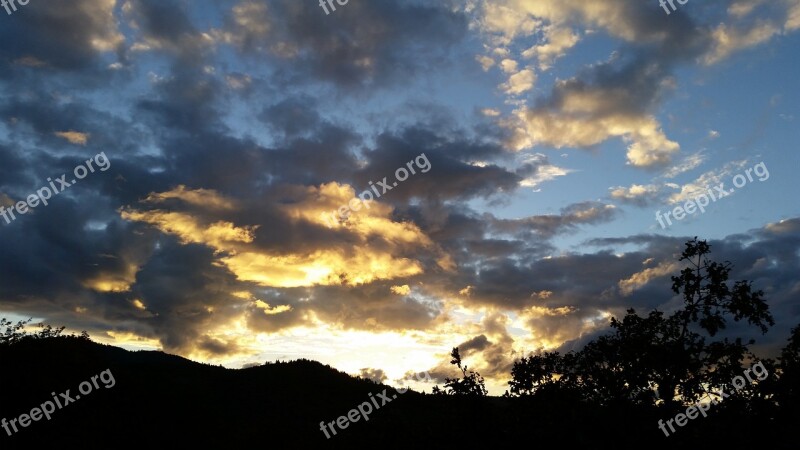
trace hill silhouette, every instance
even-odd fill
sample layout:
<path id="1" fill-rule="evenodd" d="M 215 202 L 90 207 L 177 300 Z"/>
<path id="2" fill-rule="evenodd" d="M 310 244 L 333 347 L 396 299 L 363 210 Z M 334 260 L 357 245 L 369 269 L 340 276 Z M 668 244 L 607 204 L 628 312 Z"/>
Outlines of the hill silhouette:
<path id="1" fill-rule="evenodd" d="M 28 411 L 69 388 L 73 397 L 80 383 L 103 371 L 110 370 L 116 383 L 110 388 L 102 386 L 52 414 L 51 420 L 39 420 L 11 436 L 0 430 L 1 448 L 40 448 L 45 445 L 78 445 L 82 448 L 132 448 L 143 446 L 158 448 L 182 444 L 204 448 L 247 444 L 270 445 L 280 448 L 397 448 L 415 445 L 471 448 L 475 446 L 529 442 L 542 445 L 584 444 L 599 447 L 631 448 L 638 445 L 665 449 L 686 443 L 771 445 L 775 448 L 790 448 L 777 426 L 751 420 L 741 423 L 731 416 L 712 416 L 666 440 L 654 424 L 662 416 L 649 409 L 623 405 L 595 407 L 564 396 L 541 395 L 527 398 L 467 397 L 426 395 L 409 391 L 371 415 L 369 421 L 355 423 L 326 440 L 319 423 L 333 421 L 383 389 L 395 390 L 372 381 L 353 377 L 317 362 L 306 360 L 272 363 L 239 370 L 204 364 L 156 351 L 130 351 L 73 337 L 55 337 L 47 339 L 26 339 L 10 346 L 0 347 L 0 418 L 10 419 Z"/>

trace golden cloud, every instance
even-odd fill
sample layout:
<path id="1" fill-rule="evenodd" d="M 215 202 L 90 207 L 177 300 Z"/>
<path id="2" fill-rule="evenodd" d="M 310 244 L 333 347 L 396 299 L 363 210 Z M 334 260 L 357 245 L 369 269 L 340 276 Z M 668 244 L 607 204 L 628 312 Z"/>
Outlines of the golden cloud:
<path id="1" fill-rule="evenodd" d="M 407 285 L 404 285 L 400 286 L 392 286 L 390 289 L 392 293 L 405 296 L 405 295 L 409 295 L 411 291 L 410 287 Z"/>
<path id="2" fill-rule="evenodd" d="M 64 139 L 75 145 L 86 145 L 90 137 L 91 134 L 74 131 L 63 131 L 61 132 L 54 132 L 55 135 Z"/>
<path id="3" fill-rule="evenodd" d="M 94 275 L 83 282 L 83 286 L 89 289 L 104 293 L 113 292 L 129 292 L 131 286 L 135 281 L 136 274 L 138 271 L 138 266 L 135 264 L 127 264 L 124 270 L 120 273 L 102 272 L 98 274 Z"/>
<path id="4" fill-rule="evenodd" d="M 619 281 L 618 285 L 623 295 L 627 296 L 631 294 L 636 290 L 646 285 L 653 279 L 673 273 L 680 269 L 679 265 L 674 262 L 664 262 L 653 268 L 648 268 L 640 272 L 633 274 L 629 278 Z"/>
<path id="5" fill-rule="evenodd" d="M 417 249 L 437 253 L 437 263 L 445 270 L 451 270 L 456 266 L 450 257 L 439 250 L 415 224 L 408 222 L 397 223 L 391 220 L 392 207 L 376 202 L 352 208 L 349 218 L 334 226 L 351 236 L 341 246 L 325 247 L 312 251 L 278 252 L 258 247 L 254 243 L 260 225 L 238 226 L 229 221 L 217 220 L 210 223 L 204 216 L 222 212 L 241 210 L 242 206 L 214 191 L 201 189 L 193 190 L 180 186 L 170 191 L 150 194 L 142 203 L 147 204 L 158 204 L 170 199 L 177 199 L 194 206 L 206 207 L 203 213 L 174 211 L 122 209 L 120 213 L 123 219 L 150 224 L 165 233 L 177 236 L 182 243 L 204 244 L 214 249 L 219 256 L 217 263 L 232 271 L 239 280 L 252 282 L 271 287 L 295 287 L 321 285 L 358 285 L 375 281 L 414 276 L 423 273 L 423 266 L 419 261 L 397 255 Z M 356 194 L 351 187 L 333 182 L 319 187 L 305 187 L 300 189 L 298 201 L 279 205 L 278 210 L 287 221 L 309 223 L 320 227 L 327 226 L 323 215 L 350 203 Z"/>

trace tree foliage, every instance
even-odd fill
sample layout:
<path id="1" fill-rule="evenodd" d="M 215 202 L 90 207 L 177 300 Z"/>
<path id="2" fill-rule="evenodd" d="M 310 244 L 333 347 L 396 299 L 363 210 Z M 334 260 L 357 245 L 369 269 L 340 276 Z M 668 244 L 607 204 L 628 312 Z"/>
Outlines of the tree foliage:
<path id="1" fill-rule="evenodd" d="M 65 326 L 54 328 L 50 325 L 44 324 L 38 324 L 39 331 L 30 333 L 25 329 L 30 323 L 32 319 L 21 321 L 15 323 L 5 318 L 0 318 L 0 346 L 5 345 L 13 345 L 27 339 L 48 339 L 61 337 L 65 329 Z M 77 338 L 89 340 L 89 335 L 85 330 L 79 335 L 67 335 L 67 337 Z"/>
<path id="2" fill-rule="evenodd" d="M 445 388 L 442 390 L 437 386 L 433 388 L 433 394 L 456 395 L 478 397 L 483 397 L 487 395 L 484 378 L 478 373 L 468 369 L 468 366 L 462 364 L 462 360 L 458 348 L 456 347 L 451 350 L 451 359 L 450 363 L 458 367 L 462 374 L 462 378 L 446 378 L 444 384 Z"/>
<path id="3" fill-rule="evenodd" d="M 655 309 L 645 316 L 639 316 L 633 308 L 621 319 L 611 318 L 612 332 L 589 343 L 582 350 L 561 355 L 557 352 L 547 352 L 522 358 L 514 363 L 511 374 L 510 396 L 525 396 L 546 390 L 569 390 L 578 393 L 581 399 L 602 404 L 622 402 L 644 405 L 674 404 L 694 402 L 710 393 L 742 372 L 743 364 L 756 358 L 747 347 L 754 342 L 743 343 L 740 339 L 712 340 L 729 322 L 745 320 L 765 333 L 774 322 L 761 291 L 753 290 L 749 281 L 728 282 L 732 264 L 710 261 L 711 246 L 695 238 L 687 242 L 679 261 L 687 265 L 678 276 L 672 276 L 672 290 L 683 298 L 683 307 L 670 314 Z"/>
<path id="4" fill-rule="evenodd" d="M 790 408 L 795 414 L 800 414 L 800 324 L 792 329 L 787 345 L 783 349 L 780 358 L 779 366 L 781 374 L 776 386 L 777 395 L 776 395 L 778 403 L 785 408 Z"/>

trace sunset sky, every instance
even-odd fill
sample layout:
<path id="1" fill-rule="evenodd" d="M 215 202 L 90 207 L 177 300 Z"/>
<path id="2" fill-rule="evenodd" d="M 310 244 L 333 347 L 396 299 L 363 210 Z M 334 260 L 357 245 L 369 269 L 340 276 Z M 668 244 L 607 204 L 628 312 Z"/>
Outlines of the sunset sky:
<path id="1" fill-rule="evenodd" d="M 267 361 L 310 358 L 352 374 L 366 373 L 396 385 L 408 372 L 428 371 L 438 381 L 451 374 L 447 353 L 458 345 L 467 364 L 485 376 L 491 394 L 503 394 L 514 357 L 541 349 L 571 350 L 599 334 L 628 308 L 670 310 L 681 302 L 669 289 L 683 243 L 694 235 L 711 241 L 714 259 L 734 262 L 734 279 L 748 279 L 765 292 L 777 326 L 757 340 L 756 352 L 768 356 L 800 321 L 800 202 L 798 188 L 800 128 L 800 0 L 690 0 L 669 15 L 653 0 L 351 0 L 326 14 L 316 0 L 33 0 L 8 15 L 0 8 L 0 206 L 10 209 L 56 179 L 103 152 L 110 164 L 10 222 L 0 217 L 0 317 L 27 318 L 89 332 L 95 340 L 132 349 L 160 349 L 196 360 L 235 368 Z M 332 227 L 323 218 L 386 177 L 391 186 L 396 171 L 423 156 L 429 165 Z M 700 211 L 662 229 L 655 217 L 723 183 L 729 192 L 736 176 L 750 170 L 753 178 Z M 730 334 L 751 333 L 744 325 L 732 324 Z"/>

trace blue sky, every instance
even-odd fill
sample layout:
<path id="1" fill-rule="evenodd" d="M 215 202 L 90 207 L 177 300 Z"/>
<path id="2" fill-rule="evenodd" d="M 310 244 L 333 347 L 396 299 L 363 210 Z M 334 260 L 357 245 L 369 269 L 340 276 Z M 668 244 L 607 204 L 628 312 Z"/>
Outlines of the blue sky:
<path id="1" fill-rule="evenodd" d="M 58 0 L 32 3 L 1 19 L 0 84 L 0 206 L 10 210 L 55 176 L 104 151 L 112 169 L 92 174 L 49 203 L 0 226 L 0 314 L 86 329 L 98 340 L 131 348 L 161 349 L 194 359 L 236 367 L 276 359 L 313 358 L 352 373 L 382 373 L 391 384 L 427 369 L 439 381 L 450 374 L 447 355 L 453 346 L 488 379 L 491 393 L 502 394 L 514 356 L 540 349 L 572 349 L 607 329 L 609 319 L 629 309 L 674 308 L 670 277 L 682 268 L 676 257 L 689 237 L 710 239 L 714 257 L 734 262 L 736 278 L 746 278 L 765 291 L 777 323 L 758 343 L 767 353 L 781 345 L 790 327 L 799 323 L 800 201 L 797 197 L 798 139 L 800 0 L 692 1 L 667 16 L 655 0 L 454 0 L 433 3 L 409 0 L 352 0 L 327 15 L 315 1 Z M 409 178 L 376 201 L 329 228 L 319 214 L 336 209 L 424 153 L 432 169 Z M 761 163 L 769 170 L 769 179 L 750 182 L 699 212 L 662 229 L 655 218 L 694 197 Z M 742 324 L 731 324 L 731 334 L 753 333 Z"/>

